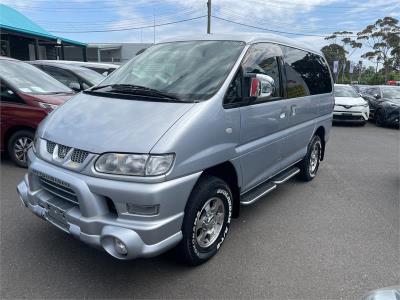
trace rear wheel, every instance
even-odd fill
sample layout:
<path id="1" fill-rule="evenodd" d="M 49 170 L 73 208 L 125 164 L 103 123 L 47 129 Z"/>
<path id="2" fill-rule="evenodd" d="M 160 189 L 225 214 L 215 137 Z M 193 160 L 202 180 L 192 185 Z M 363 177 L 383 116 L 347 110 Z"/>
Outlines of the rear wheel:
<path id="1" fill-rule="evenodd" d="M 319 136 L 315 135 L 312 139 L 309 144 L 307 153 L 305 158 L 301 161 L 299 165 L 300 169 L 299 178 L 305 181 L 311 181 L 316 175 L 319 167 L 322 151 L 322 142 Z"/>
<path id="2" fill-rule="evenodd" d="M 198 265 L 205 262 L 216 254 L 224 241 L 228 232 L 232 213 L 232 194 L 230 189 L 226 182 L 217 177 L 211 176 L 205 176 L 198 182 L 189 199 L 185 209 L 185 214 L 182 227 L 183 238 L 181 242 L 178 246 L 180 257 L 184 262 L 193 265 Z"/>
<path id="3" fill-rule="evenodd" d="M 27 130 L 21 130 L 14 133 L 10 138 L 8 142 L 8 153 L 10 157 L 14 162 L 17 166 L 27 168 L 27 153 L 29 149 L 32 145 L 34 137 L 34 132 Z"/>

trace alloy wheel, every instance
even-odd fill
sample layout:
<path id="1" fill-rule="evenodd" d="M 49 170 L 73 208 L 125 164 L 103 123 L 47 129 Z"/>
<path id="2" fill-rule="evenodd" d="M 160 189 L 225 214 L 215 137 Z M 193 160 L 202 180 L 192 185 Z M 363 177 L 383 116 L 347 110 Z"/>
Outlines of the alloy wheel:
<path id="1" fill-rule="evenodd" d="M 26 163 L 27 157 L 27 153 L 32 144 L 33 140 L 28 137 L 20 137 L 14 144 L 14 148 L 13 146 L 14 151 L 14 155 L 16 159 L 22 163 Z"/>
<path id="2" fill-rule="evenodd" d="M 202 248 L 206 248 L 213 244 L 218 237 L 220 233 L 223 226 L 225 215 L 225 207 L 223 201 L 217 197 L 213 197 L 206 202 L 200 211 L 197 215 L 195 231 L 196 241 L 198 245 Z"/>

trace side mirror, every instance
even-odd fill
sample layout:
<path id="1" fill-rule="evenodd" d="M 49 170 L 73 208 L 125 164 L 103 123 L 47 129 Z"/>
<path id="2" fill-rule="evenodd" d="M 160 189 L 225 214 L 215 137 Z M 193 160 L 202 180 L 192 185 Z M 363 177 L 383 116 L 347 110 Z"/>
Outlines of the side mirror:
<path id="1" fill-rule="evenodd" d="M 80 84 L 75 82 L 70 82 L 68 85 L 68 87 L 77 92 L 79 92 L 81 89 Z"/>
<path id="2" fill-rule="evenodd" d="M 263 74 L 256 74 L 255 77 L 251 77 L 250 88 L 250 94 L 249 96 L 253 98 L 254 97 L 258 98 L 269 97 L 273 95 L 275 91 L 275 83 L 273 78 L 267 75 Z"/>
<path id="3" fill-rule="evenodd" d="M 380 99 L 381 98 L 379 94 L 375 94 L 373 95 L 375 99 Z"/>

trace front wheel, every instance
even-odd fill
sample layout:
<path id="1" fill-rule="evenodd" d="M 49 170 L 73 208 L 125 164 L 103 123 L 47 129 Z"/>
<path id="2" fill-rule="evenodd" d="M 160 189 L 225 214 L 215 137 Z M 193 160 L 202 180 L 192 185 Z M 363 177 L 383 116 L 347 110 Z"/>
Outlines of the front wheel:
<path id="1" fill-rule="evenodd" d="M 384 114 L 382 110 L 378 110 L 377 112 L 376 110 L 375 117 L 375 124 L 380 127 L 382 127 L 383 126 L 385 122 L 385 118 Z"/>
<path id="2" fill-rule="evenodd" d="M 315 135 L 312 139 L 309 144 L 307 153 L 304 159 L 299 164 L 300 169 L 299 178 L 305 181 L 310 181 L 315 178 L 318 170 L 321 158 L 322 150 L 322 144 L 321 140 L 319 136 Z"/>
<path id="3" fill-rule="evenodd" d="M 178 246 L 180 257 L 183 261 L 191 265 L 198 265 L 205 262 L 216 254 L 220 248 L 226 237 L 228 232 L 232 214 L 232 202 L 233 200 L 231 191 L 228 185 L 224 181 L 217 177 L 211 176 L 204 176 L 196 185 L 189 199 L 185 209 L 185 214 L 182 227 L 183 238 L 181 242 Z"/>
<path id="4" fill-rule="evenodd" d="M 17 166 L 27 168 L 27 153 L 29 149 L 32 145 L 34 137 L 34 132 L 27 130 L 18 131 L 11 136 L 8 142 L 8 153 L 10 157 L 14 162 Z"/>

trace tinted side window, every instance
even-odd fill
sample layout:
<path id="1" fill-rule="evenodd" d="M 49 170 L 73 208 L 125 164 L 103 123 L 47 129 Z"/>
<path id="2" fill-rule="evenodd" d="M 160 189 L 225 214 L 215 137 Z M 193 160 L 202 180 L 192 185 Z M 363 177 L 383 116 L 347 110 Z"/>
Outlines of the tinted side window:
<path id="1" fill-rule="evenodd" d="M 314 59 L 314 61 L 313 59 L 316 80 L 314 83 L 312 90 L 310 91 L 312 95 L 317 94 L 329 93 L 332 92 L 332 83 L 329 68 L 324 59 L 320 56 L 313 54 L 312 55 Z"/>
<path id="2" fill-rule="evenodd" d="M 1 102 L 6 102 L 19 103 L 21 104 L 25 103 L 18 95 L 7 86 L 4 82 L 0 80 L 0 98 Z"/>
<path id="3" fill-rule="evenodd" d="M 311 55 L 307 52 L 293 48 L 284 46 L 284 65 L 286 77 L 287 89 L 288 98 L 293 98 L 298 97 L 309 96 L 311 93 L 309 88 L 313 85 L 312 81 L 314 80 L 314 67 Z"/>
<path id="4" fill-rule="evenodd" d="M 224 106 L 231 107 L 235 105 L 235 104 L 239 104 L 243 101 L 242 86 L 242 71 L 240 70 L 232 81 L 229 87 L 225 96 L 224 102 Z"/>
<path id="5" fill-rule="evenodd" d="M 276 99 L 282 97 L 282 87 L 281 80 L 279 63 L 280 63 L 279 57 L 282 57 L 282 51 L 279 46 L 273 44 L 261 43 L 252 46 L 248 51 L 245 57 L 242 65 L 245 73 L 255 73 L 264 74 L 270 76 L 274 81 L 275 85 L 275 89 L 273 95 L 268 99 L 262 99 L 265 100 Z"/>

